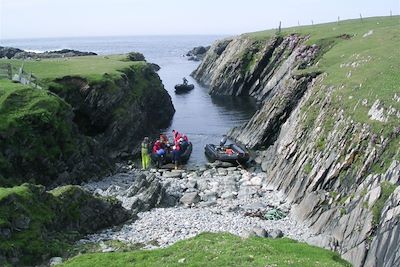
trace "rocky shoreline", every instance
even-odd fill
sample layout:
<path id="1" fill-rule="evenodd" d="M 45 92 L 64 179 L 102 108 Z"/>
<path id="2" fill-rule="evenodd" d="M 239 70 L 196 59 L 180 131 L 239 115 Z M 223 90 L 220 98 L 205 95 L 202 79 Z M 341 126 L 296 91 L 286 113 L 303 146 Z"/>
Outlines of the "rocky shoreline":
<path id="1" fill-rule="evenodd" d="M 176 170 L 152 170 L 143 172 L 134 169 L 105 178 L 101 181 L 88 183 L 82 186 L 96 195 L 115 197 L 121 201 L 123 206 L 137 215 L 137 219 L 120 226 L 107 229 L 95 234 L 90 235 L 78 242 L 82 244 L 93 243 L 101 243 L 108 240 L 116 240 L 132 244 L 140 244 L 147 248 L 165 247 L 173 244 L 177 241 L 193 237 L 202 232 L 227 232 L 244 237 L 254 236 L 278 238 L 284 236 L 303 242 L 312 236 L 303 225 L 299 224 L 288 216 L 290 207 L 284 200 L 279 192 L 263 186 L 265 177 L 264 173 L 256 172 L 249 172 L 239 167 L 231 167 L 223 168 L 213 164 L 208 164 L 206 168 L 201 168 L 195 171 Z M 151 183 L 147 188 L 157 188 L 156 184 L 161 185 L 162 189 L 137 193 L 135 189 L 139 179 L 150 179 Z M 138 199 L 155 208 L 138 212 L 137 207 Z M 267 220 L 264 216 L 278 211 L 283 215 L 281 219 L 275 220 Z M 103 251 L 113 251 L 113 248 L 107 247 Z M 152 199 L 163 199 L 155 203 Z"/>

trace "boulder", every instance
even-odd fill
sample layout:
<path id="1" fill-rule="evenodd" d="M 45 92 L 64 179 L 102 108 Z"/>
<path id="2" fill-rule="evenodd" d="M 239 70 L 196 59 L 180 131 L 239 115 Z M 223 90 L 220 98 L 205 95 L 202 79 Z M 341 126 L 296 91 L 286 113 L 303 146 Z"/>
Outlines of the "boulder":
<path id="1" fill-rule="evenodd" d="M 241 236 L 243 239 L 252 238 L 250 237 L 255 237 L 258 235 L 252 230 L 245 230 L 240 234 L 240 238 Z"/>
<path id="2" fill-rule="evenodd" d="M 144 55 L 138 52 L 129 52 L 127 56 L 128 60 L 133 61 L 146 61 Z"/>
<path id="3" fill-rule="evenodd" d="M 256 235 L 256 236 L 261 237 L 268 237 L 268 235 L 267 231 L 263 228 L 259 227 L 255 227 L 254 226 L 253 231 Z"/>
<path id="4" fill-rule="evenodd" d="M 284 235 L 282 231 L 278 229 L 276 229 L 272 230 L 269 234 L 268 232 L 268 237 L 275 239 L 278 238 L 282 238 Z"/>
<path id="5" fill-rule="evenodd" d="M 200 197 L 197 192 L 192 192 L 188 193 L 185 193 L 180 200 L 181 203 L 187 206 L 189 206 L 193 204 L 200 202 Z"/>
<path id="6" fill-rule="evenodd" d="M 49 262 L 49 266 L 54 266 L 62 264 L 63 260 L 61 257 L 54 257 L 50 259 Z"/>

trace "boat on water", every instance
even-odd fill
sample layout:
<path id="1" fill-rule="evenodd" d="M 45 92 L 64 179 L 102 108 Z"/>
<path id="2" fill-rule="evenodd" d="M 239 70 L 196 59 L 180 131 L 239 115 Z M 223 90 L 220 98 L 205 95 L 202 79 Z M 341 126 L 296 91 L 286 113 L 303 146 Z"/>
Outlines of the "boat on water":
<path id="1" fill-rule="evenodd" d="M 205 153 L 208 159 L 213 162 L 217 160 L 224 162 L 230 162 L 228 163 L 238 164 L 238 163 L 242 164 L 246 163 L 249 159 L 250 157 L 248 153 L 246 151 L 236 144 L 231 144 L 222 146 L 211 144 L 207 144 L 205 147 Z"/>
<path id="2" fill-rule="evenodd" d="M 180 94 L 178 93 L 183 93 L 191 91 L 193 88 L 194 90 L 194 85 L 192 84 L 178 84 L 176 85 L 175 86 L 175 93 Z"/>
<path id="3" fill-rule="evenodd" d="M 151 157 L 152 161 L 158 165 L 162 165 L 170 163 L 172 163 L 173 160 L 172 149 L 166 149 L 166 154 L 160 157 L 160 156 L 153 152 L 152 151 Z M 187 162 L 189 159 L 192 152 L 193 147 L 191 142 L 190 141 L 187 147 L 184 152 L 180 155 L 180 163 L 183 164 L 187 163 Z"/>

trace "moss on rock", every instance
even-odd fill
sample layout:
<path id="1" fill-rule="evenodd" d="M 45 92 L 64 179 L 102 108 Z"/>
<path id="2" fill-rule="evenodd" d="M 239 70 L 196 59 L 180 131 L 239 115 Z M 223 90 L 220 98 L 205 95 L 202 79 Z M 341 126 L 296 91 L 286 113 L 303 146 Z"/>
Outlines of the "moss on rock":
<path id="1" fill-rule="evenodd" d="M 110 202 L 106 199 L 95 197 L 78 186 L 66 186 L 46 192 L 44 187 L 30 184 L 23 185 L 11 188 L 0 188 L 0 266 L 6 262 L 18 265 L 24 265 L 37 263 L 48 257 L 61 255 L 73 240 L 80 236 L 114 224 L 121 223 L 129 217 L 119 202 Z"/>

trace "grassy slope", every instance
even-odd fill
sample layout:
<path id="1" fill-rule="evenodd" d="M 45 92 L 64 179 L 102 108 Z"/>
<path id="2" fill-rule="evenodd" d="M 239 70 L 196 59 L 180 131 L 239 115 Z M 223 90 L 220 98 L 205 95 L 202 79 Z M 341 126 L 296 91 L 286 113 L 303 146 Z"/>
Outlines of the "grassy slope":
<path id="1" fill-rule="evenodd" d="M 14 69 L 20 68 L 23 63 L 25 72 L 31 72 L 41 80 L 52 80 L 56 78 L 61 78 L 65 76 L 78 76 L 96 80 L 101 79 L 105 73 L 111 74 L 119 74 L 119 70 L 126 68 L 135 64 L 142 64 L 142 62 L 135 63 L 126 60 L 126 55 L 113 55 L 109 56 L 89 56 L 65 58 L 43 59 L 39 61 L 35 60 L 29 60 L 1 59 L 0 63 L 11 63 Z"/>
<path id="2" fill-rule="evenodd" d="M 308 72 L 316 70 L 325 72 L 328 76 L 323 80 L 323 84 L 316 89 L 310 103 L 316 98 L 324 99 L 326 94 L 326 88 L 334 88 L 332 101 L 329 107 L 324 107 L 326 112 L 335 113 L 342 108 L 346 117 L 351 117 L 354 121 L 370 125 L 372 131 L 378 135 L 382 135 L 385 139 L 390 137 L 394 128 L 400 126 L 400 120 L 392 115 L 386 123 L 370 119 L 368 115 L 369 109 L 378 98 L 386 109 L 392 107 L 400 112 L 400 103 L 394 99 L 395 92 L 400 96 L 400 77 L 399 73 L 400 67 L 400 50 L 397 46 L 400 42 L 400 15 L 392 17 L 376 17 L 364 19 L 361 23 L 360 19 L 343 21 L 339 23 L 329 23 L 310 26 L 294 27 L 281 30 L 283 35 L 298 33 L 304 35 L 311 35 L 306 44 L 310 45 L 315 43 L 330 46 L 329 50 L 320 58 L 316 64 L 302 71 Z M 375 172 L 384 172 L 394 158 L 400 161 L 400 137 L 396 137 L 389 145 L 382 156 L 378 165 L 383 167 L 372 166 Z M 260 32 L 251 33 L 246 35 L 257 40 L 266 40 L 275 34 L 276 30 L 269 30 Z M 312 124 L 307 127 L 311 127 L 320 111 L 317 106 L 314 109 L 307 109 L 307 120 Z M 329 133 L 334 122 L 328 118 L 325 123 L 324 133 Z M 339 38 L 337 37 L 346 34 L 350 35 L 350 39 Z M 367 105 L 361 105 L 362 100 L 367 100 Z M 373 31 L 372 35 L 364 36 L 369 31 Z"/>
<path id="3" fill-rule="evenodd" d="M 192 239 L 181 241 L 167 248 L 154 250 L 140 250 L 131 252 L 115 253 L 97 253 L 78 256 L 66 262 L 63 266 L 147 266 L 351 266 L 342 260 L 336 253 L 287 239 L 278 239 L 252 238 L 243 240 L 236 236 L 229 234 L 219 234 L 203 233 Z M 184 259 L 184 263 L 179 263 L 180 259 Z"/>
<path id="4" fill-rule="evenodd" d="M 89 208 L 89 202 L 93 206 L 98 207 L 97 213 L 102 211 L 99 207 L 101 201 L 109 201 L 110 205 L 115 201 L 113 198 L 108 199 L 98 198 L 84 191 L 79 186 L 67 186 L 59 187 L 50 191 L 45 191 L 45 187 L 29 184 L 25 184 L 9 188 L 0 188 L 0 229 L 7 229 L 11 230 L 11 235 L 8 239 L 0 235 L 0 266 L 4 264 L 2 256 L 9 258 L 16 257 L 21 260 L 20 264 L 24 266 L 40 262 L 45 258 L 62 255 L 75 239 L 80 236 L 81 229 L 77 229 L 82 222 L 81 217 L 85 220 L 86 213 L 82 215 L 82 211 Z M 29 226 L 25 229 L 16 229 L 16 221 L 23 217 L 29 218 Z"/>
<path id="5" fill-rule="evenodd" d="M 51 94 L 44 90 L 33 89 L 28 86 L 13 83 L 6 80 L 0 80 L 0 158 L 0 184 L 5 185 L 15 184 L 15 182 L 5 178 L 13 178 L 13 174 L 17 169 L 27 165 L 40 165 L 38 158 L 42 158 L 46 157 L 49 161 L 57 160 L 64 155 L 68 155 L 73 149 L 74 142 L 71 133 L 71 125 L 68 120 L 72 113 L 68 104 L 56 96 Z M 6 161 L 6 154 L 2 153 L 12 153 L 13 162 Z M 15 151 L 7 150 L 11 147 L 16 147 Z"/>
<path id="6" fill-rule="evenodd" d="M 336 44 L 319 60 L 318 65 L 313 67 L 329 74 L 323 84 L 330 86 L 341 87 L 336 93 L 336 104 L 340 106 L 357 121 L 370 123 L 380 130 L 382 123 L 370 120 L 367 115 L 369 109 L 376 99 L 381 99 L 386 107 L 392 106 L 400 111 L 400 103 L 393 100 L 394 93 L 399 93 L 400 76 L 397 72 L 400 68 L 400 50 L 397 46 L 400 42 L 400 16 L 393 17 L 377 17 L 364 19 L 362 23 L 360 20 L 348 20 L 337 23 L 329 23 L 310 26 L 304 26 L 282 29 L 282 34 L 298 33 L 304 35 L 311 35 L 306 44 L 319 43 L 323 40 L 335 39 Z M 254 39 L 267 39 L 274 35 L 277 30 L 270 30 L 246 34 Z M 364 107 L 360 105 L 354 111 L 354 107 L 359 99 L 368 99 L 368 106 Z M 334 38 L 347 33 L 352 36 L 350 40 Z M 343 65 L 354 62 L 359 63 L 357 67 Z M 366 37 L 362 36 L 371 30 L 373 34 Z M 351 77 L 347 77 L 351 70 Z"/>
<path id="7" fill-rule="evenodd" d="M 49 162 L 67 158 L 77 149 L 75 137 L 72 131 L 72 111 L 70 105 L 57 96 L 45 90 L 36 89 L 29 86 L 16 83 L 0 78 L 0 185 L 8 186 L 20 183 L 14 180 L 15 167 L 25 169 L 30 166 L 45 170 L 51 175 L 56 175 L 57 169 L 49 169 L 50 163 L 47 167 L 39 165 L 44 161 Z M 136 77 L 132 96 L 141 95 L 145 78 L 143 73 L 147 66 L 146 62 L 134 62 L 126 60 L 126 55 L 115 55 L 111 56 L 92 56 L 38 60 L 16 60 L 0 59 L 0 63 L 11 63 L 14 70 L 18 68 L 23 64 L 25 72 L 32 72 L 38 79 L 38 83 L 45 88 L 57 85 L 59 90 L 70 90 L 53 81 L 66 76 L 78 76 L 88 81 L 88 83 L 110 91 L 115 90 L 116 83 L 124 71 Z M 4 153 L 12 146 L 13 162 L 8 162 Z M 117 110 L 118 114 L 124 114 L 123 110 Z"/>
<path id="8" fill-rule="evenodd" d="M 22 185 L 21 186 L 10 188 L 0 188 L 0 228 L 8 228 L 12 227 L 12 222 L 20 216 L 27 216 L 30 220 L 29 229 L 18 232 L 13 235 L 11 239 L 4 239 L 0 237 L 0 254 L 12 254 L 16 251 L 22 250 L 25 256 L 21 258 L 25 264 L 32 263 L 34 257 L 38 257 L 46 253 L 53 255 L 59 253 L 61 248 L 59 243 L 55 242 L 49 242 L 43 238 L 45 229 L 42 226 L 51 223 L 55 216 L 53 209 L 54 203 L 50 200 L 39 197 L 39 191 L 45 188 Z M 11 202 L 5 205 L 4 201 Z"/>

